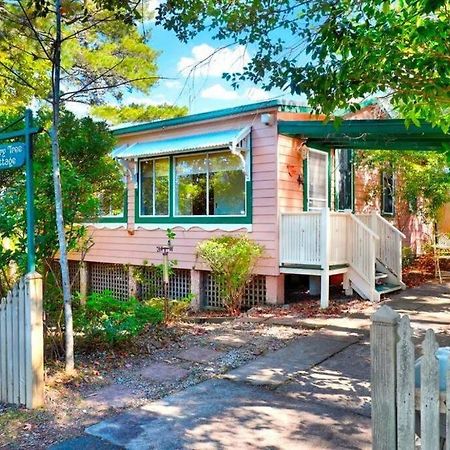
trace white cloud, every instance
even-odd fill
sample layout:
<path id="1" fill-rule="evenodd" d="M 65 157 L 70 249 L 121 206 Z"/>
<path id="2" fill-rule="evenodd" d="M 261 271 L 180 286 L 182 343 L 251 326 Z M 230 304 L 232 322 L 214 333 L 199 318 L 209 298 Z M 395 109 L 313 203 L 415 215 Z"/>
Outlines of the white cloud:
<path id="1" fill-rule="evenodd" d="M 67 109 L 73 113 L 78 117 L 82 117 L 90 115 L 89 114 L 90 106 L 86 104 L 77 102 L 66 102 L 65 105 Z"/>
<path id="2" fill-rule="evenodd" d="M 182 57 L 177 64 L 178 71 L 184 75 L 196 75 L 220 77 L 223 73 L 230 72 L 241 72 L 246 65 L 250 62 L 250 56 L 245 46 L 239 45 L 234 48 L 229 48 L 217 49 L 207 44 L 202 44 L 192 48 L 191 56 L 187 57 Z"/>
<path id="3" fill-rule="evenodd" d="M 201 91 L 200 96 L 207 99 L 226 100 L 233 100 L 239 98 L 239 94 L 235 91 L 224 88 L 221 84 L 215 84 Z"/>
<path id="4" fill-rule="evenodd" d="M 268 100 L 270 97 L 269 92 L 263 90 L 259 88 L 248 88 L 246 92 L 246 98 L 247 98 L 252 101 L 261 101 Z"/>
<path id="5" fill-rule="evenodd" d="M 169 88 L 170 89 L 178 89 L 182 87 L 182 85 L 180 81 L 176 80 L 168 80 L 164 82 L 165 87 Z"/>
<path id="6" fill-rule="evenodd" d="M 218 83 L 217 83 L 201 91 L 200 96 L 205 99 L 226 100 L 235 100 L 239 99 L 253 101 L 253 102 L 262 101 L 266 100 L 270 98 L 269 93 L 261 89 L 257 88 L 248 88 L 242 92 L 229 89 Z"/>

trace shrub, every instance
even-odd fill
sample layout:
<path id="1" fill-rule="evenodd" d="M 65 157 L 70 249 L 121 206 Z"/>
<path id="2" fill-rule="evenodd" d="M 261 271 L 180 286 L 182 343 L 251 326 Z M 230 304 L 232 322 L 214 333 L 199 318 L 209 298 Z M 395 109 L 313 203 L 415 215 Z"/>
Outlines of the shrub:
<path id="1" fill-rule="evenodd" d="M 250 280 L 255 266 L 258 259 L 263 253 L 263 247 L 250 239 L 246 236 L 228 236 L 224 235 L 201 242 L 198 246 L 198 253 L 209 265 L 213 274 L 221 287 L 221 292 L 225 306 L 231 314 L 236 314 L 240 312 L 244 291 L 247 284 Z"/>
<path id="2" fill-rule="evenodd" d="M 188 297 L 178 300 L 169 300 L 168 305 L 168 316 L 167 321 L 180 319 L 186 316 L 194 297 L 191 293 Z M 159 309 L 164 310 L 165 304 L 165 299 L 158 297 L 147 299 L 144 303 Z"/>
<path id="3" fill-rule="evenodd" d="M 91 294 L 88 298 L 85 305 L 77 308 L 74 314 L 74 328 L 77 333 L 82 333 L 84 339 L 92 343 L 105 344 L 109 346 L 115 346 L 126 343 L 141 333 L 147 324 L 156 324 L 162 322 L 163 318 L 163 309 L 157 306 L 147 303 L 143 303 L 134 298 L 124 301 L 115 299 L 110 291 L 105 291 L 100 294 Z"/>

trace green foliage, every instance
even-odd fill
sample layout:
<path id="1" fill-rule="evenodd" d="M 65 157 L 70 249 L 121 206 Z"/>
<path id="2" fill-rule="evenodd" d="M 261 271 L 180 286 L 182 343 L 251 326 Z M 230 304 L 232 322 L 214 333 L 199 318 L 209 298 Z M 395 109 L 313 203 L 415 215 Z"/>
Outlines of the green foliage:
<path id="1" fill-rule="evenodd" d="M 61 119 L 62 123 L 60 134 L 61 152 L 61 174 L 64 180 L 63 189 L 64 213 L 68 246 L 69 250 L 81 249 L 89 239 L 86 228 L 79 224 L 84 220 L 97 217 L 99 210 L 99 195 L 111 197 L 116 203 L 123 204 L 123 190 L 122 175 L 119 165 L 111 158 L 110 153 L 115 144 L 115 139 L 103 122 L 95 122 L 89 118 L 78 119 L 71 112 L 64 112 Z M 47 133 L 41 133 L 36 139 L 34 149 L 36 232 L 36 243 L 38 270 L 45 275 L 58 249 L 58 242 L 55 221 L 54 192 L 52 181 L 52 171 L 50 149 L 50 139 Z M 9 246 L 0 246 L 0 271 L 6 271 L 12 261 L 17 264 L 19 275 L 25 270 L 26 228 L 26 207 L 25 176 L 22 170 L 0 171 L 1 194 L 0 211 L 0 236 Z M 44 111 L 39 114 L 37 125 L 47 128 L 49 124 L 49 113 Z M 10 121 L 11 115 L 0 116 L 0 128 Z"/>
<path id="2" fill-rule="evenodd" d="M 166 119 L 183 116 L 187 114 L 188 110 L 186 107 L 181 107 L 167 104 L 157 105 L 143 105 L 134 103 L 126 106 L 100 105 L 94 106 L 91 109 L 91 114 L 96 117 L 98 117 L 112 124 L 143 122 Z"/>
<path id="3" fill-rule="evenodd" d="M 450 175 L 447 168 L 447 161 L 444 154 L 436 152 L 414 151 L 399 151 L 377 150 L 379 151 L 361 152 L 357 156 L 357 163 L 364 168 L 373 169 L 380 171 L 393 171 L 397 176 L 396 191 L 397 199 L 407 204 L 412 212 L 421 216 L 428 221 L 436 221 L 441 206 L 450 201 Z"/>
<path id="4" fill-rule="evenodd" d="M 62 67 L 61 85 L 63 89 L 61 103 L 72 101 L 93 105 L 114 98 L 120 101 L 126 89 L 146 95 L 158 80 L 156 60 L 158 53 L 148 45 L 149 33 L 140 25 L 151 17 L 146 2 L 138 0 L 67 0 L 62 2 L 62 45 L 61 49 Z M 22 107 L 34 100 L 48 101 L 52 89 L 51 76 L 55 43 L 55 18 L 54 1 L 36 0 L 28 2 L 0 2 L 0 76 L 3 85 L 0 91 L 0 104 L 10 107 Z"/>
<path id="5" fill-rule="evenodd" d="M 100 294 L 93 294 L 89 296 L 85 305 L 77 307 L 74 312 L 74 331 L 82 334 L 83 338 L 91 345 L 97 344 L 112 346 L 122 345 L 130 341 L 141 333 L 148 324 L 159 324 L 163 319 L 163 311 L 157 304 L 153 304 L 140 302 L 134 298 L 124 301 L 116 300 L 110 291 L 105 291 Z"/>
<path id="6" fill-rule="evenodd" d="M 263 254 L 263 247 L 250 239 L 246 236 L 228 236 L 224 235 L 201 242 L 197 247 L 198 255 L 206 261 L 209 265 L 213 274 L 221 287 L 223 299 L 226 306 L 230 313 L 235 314 L 240 311 L 242 299 L 246 284 L 250 281 L 255 266 L 258 259 Z"/>
<path id="7" fill-rule="evenodd" d="M 184 42 L 197 36 L 199 31 L 207 30 L 213 33 L 214 39 L 252 47 L 252 59 L 240 74 L 230 74 L 225 77 L 236 85 L 243 80 L 249 80 L 269 90 L 275 87 L 297 94 L 305 94 L 310 104 L 319 112 L 331 114 L 339 108 L 358 110 L 360 100 L 375 94 L 383 93 L 389 96 L 395 109 L 409 122 L 416 123 L 422 118 L 448 130 L 450 125 L 450 70 L 448 46 L 450 35 L 450 10 L 447 0 L 370 0 L 358 1 L 312 0 L 304 1 L 278 0 L 253 0 L 242 2 L 192 0 L 188 4 L 183 0 L 166 0 L 158 9 L 157 19 L 165 28 L 176 31 L 179 38 Z"/>
<path id="8" fill-rule="evenodd" d="M 165 299 L 156 297 L 155 298 L 151 298 L 145 301 L 145 304 L 152 306 L 163 311 L 165 307 L 168 307 L 168 313 L 170 321 L 176 321 L 184 318 L 187 314 L 190 308 L 191 303 L 194 297 L 192 294 L 187 297 L 182 299 L 176 300 L 169 300 L 167 306 L 165 306 Z"/>

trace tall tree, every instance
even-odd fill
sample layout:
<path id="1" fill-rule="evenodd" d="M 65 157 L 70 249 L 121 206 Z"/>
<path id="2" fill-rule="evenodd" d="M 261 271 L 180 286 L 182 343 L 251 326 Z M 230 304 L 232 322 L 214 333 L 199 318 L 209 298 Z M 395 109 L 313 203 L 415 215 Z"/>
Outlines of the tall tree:
<path id="1" fill-rule="evenodd" d="M 133 103 L 132 104 L 120 106 L 108 105 L 98 105 L 91 107 L 91 114 L 96 117 L 98 117 L 112 124 L 117 124 L 131 122 L 141 122 L 159 120 L 183 116 L 187 114 L 188 110 L 186 107 L 181 107 L 173 105 L 164 104 L 160 105 L 145 105 Z"/>
<path id="2" fill-rule="evenodd" d="M 204 29 L 212 32 L 214 38 L 229 45 L 230 41 L 248 46 L 252 54 L 251 60 L 242 73 L 226 75 L 236 86 L 241 80 L 250 80 L 269 89 L 276 87 L 295 94 L 305 94 L 310 104 L 320 112 L 331 114 L 339 108 L 357 109 L 360 99 L 380 93 L 389 97 L 396 110 L 408 121 L 416 122 L 420 119 L 426 119 L 448 131 L 450 124 L 450 11 L 448 0 L 277 0 L 255 0 L 231 2 L 227 0 L 192 0 L 188 3 L 182 0 L 165 0 L 159 7 L 157 21 L 167 29 L 175 30 L 179 38 L 185 42 Z"/>
<path id="3" fill-rule="evenodd" d="M 17 102 L 29 101 L 26 96 L 35 95 L 51 104 L 52 114 L 51 137 L 54 195 L 65 317 L 66 370 L 71 371 L 74 367 L 72 311 L 72 298 L 70 289 L 61 179 L 59 135 L 60 131 L 60 111 L 63 104 L 70 101 L 97 103 L 108 95 L 120 99 L 123 94 L 123 87 L 128 86 L 145 94 L 157 80 L 155 54 L 146 44 L 145 39 L 137 30 L 137 21 L 142 18 L 141 11 L 146 11 L 144 3 L 139 0 L 32 0 L 26 3 L 22 0 L 16 2 L 0 2 L 0 29 L 10 31 L 1 35 L 0 44 L 0 53 L 10 55 L 14 50 L 18 58 L 18 63 L 13 59 L 2 65 L 0 73 L 6 88 L 0 92 L 0 100 L 14 101 L 14 93 L 24 87 L 25 97 L 19 96 Z M 35 74 L 27 63 L 31 59 L 37 62 L 36 67 L 42 70 Z"/>

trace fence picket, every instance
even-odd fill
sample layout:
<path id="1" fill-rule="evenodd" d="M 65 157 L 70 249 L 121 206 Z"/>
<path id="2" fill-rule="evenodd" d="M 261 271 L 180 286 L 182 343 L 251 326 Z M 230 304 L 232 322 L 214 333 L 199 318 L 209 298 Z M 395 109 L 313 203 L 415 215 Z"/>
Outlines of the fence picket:
<path id="1" fill-rule="evenodd" d="M 32 273 L 21 279 L 14 286 L 5 299 L 0 299 L 0 402 L 33 407 L 41 406 L 43 402 L 43 341 L 42 318 L 42 277 L 36 273 Z"/>
<path id="2" fill-rule="evenodd" d="M 405 315 L 401 318 L 398 328 L 398 334 L 399 340 L 397 344 L 397 443 L 398 450 L 414 450 L 415 446 L 415 410 L 414 405 L 415 401 L 414 352 L 414 346 L 412 340 L 412 333 L 410 325 L 409 317 Z"/>
<path id="3" fill-rule="evenodd" d="M 6 394 L 7 390 L 7 385 L 6 362 L 6 299 L 0 297 L 0 401 L 5 401 L 7 396 Z"/>
<path id="4" fill-rule="evenodd" d="M 446 383 L 446 409 L 445 407 L 446 415 L 446 450 L 450 450 L 450 395 L 450 356 L 447 361 Z"/>
<path id="5" fill-rule="evenodd" d="M 435 355 L 438 348 L 434 333 L 430 328 L 426 333 L 422 346 L 423 350 L 423 357 L 421 363 L 421 446 L 422 450 L 439 450 L 440 427 L 439 400 L 439 368 L 438 361 Z"/>

